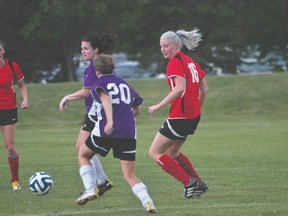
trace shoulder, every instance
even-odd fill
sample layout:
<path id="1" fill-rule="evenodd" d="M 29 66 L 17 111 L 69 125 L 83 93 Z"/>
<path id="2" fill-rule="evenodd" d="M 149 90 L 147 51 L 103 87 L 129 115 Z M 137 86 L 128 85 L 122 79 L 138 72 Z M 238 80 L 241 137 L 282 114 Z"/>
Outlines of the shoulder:
<path id="1" fill-rule="evenodd" d="M 183 59 L 187 58 L 186 57 L 186 55 L 185 55 L 181 52 L 179 52 L 175 54 L 170 60 L 168 64 L 168 66 L 174 66 L 172 67 L 176 66 L 180 66 L 183 65 Z"/>
<path id="2" fill-rule="evenodd" d="M 86 73 L 90 75 L 91 76 L 96 76 L 96 72 L 95 68 L 93 64 L 93 62 L 91 62 L 86 69 Z"/>
<path id="3" fill-rule="evenodd" d="M 177 54 L 172 57 L 168 63 L 167 68 L 167 76 L 170 77 L 177 75 L 182 76 L 184 76 L 184 63 L 180 55 L 179 54 L 178 52 Z"/>
<path id="4" fill-rule="evenodd" d="M 19 69 L 19 64 L 14 61 L 13 61 L 9 59 L 5 59 L 5 62 L 11 67 L 18 67 Z"/>
<path id="5" fill-rule="evenodd" d="M 17 80 L 19 80 L 23 79 L 24 76 L 22 71 L 18 63 L 15 62 L 7 59 L 5 60 L 6 62 L 9 66 L 13 72 L 15 76 L 16 75 L 17 76 Z"/>
<path id="6" fill-rule="evenodd" d="M 99 79 L 99 80 L 103 80 L 103 82 L 110 83 L 121 83 L 126 82 L 126 81 L 118 77 L 113 74 L 105 74 L 107 75 L 102 75 Z"/>

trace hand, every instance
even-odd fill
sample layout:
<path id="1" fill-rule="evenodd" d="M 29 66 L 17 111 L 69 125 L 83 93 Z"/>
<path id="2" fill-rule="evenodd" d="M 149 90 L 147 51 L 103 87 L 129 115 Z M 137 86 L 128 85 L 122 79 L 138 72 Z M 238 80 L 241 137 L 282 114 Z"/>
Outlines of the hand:
<path id="1" fill-rule="evenodd" d="M 155 113 L 159 108 L 159 106 L 157 105 L 153 105 L 149 107 L 148 108 L 148 112 L 151 114 Z"/>
<path id="2" fill-rule="evenodd" d="M 113 131 L 113 122 L 107 122 L 107 123 L 104 128 L 104 133 L 107 135 L 111 135 Z"/>
<path id="3" fill-rule="evenodd" d="M 28 102 L 24 100 L 21 105 L 21 109 L 27 109 L 28 107 Z"/>
<path id="4" fill-rule="evenodd" d="M 61 112 L 65 112 L 63 111 L 68 108 L 68 103 L 69 101 L 64 97 L 59 104 L 59 109 Z"/>

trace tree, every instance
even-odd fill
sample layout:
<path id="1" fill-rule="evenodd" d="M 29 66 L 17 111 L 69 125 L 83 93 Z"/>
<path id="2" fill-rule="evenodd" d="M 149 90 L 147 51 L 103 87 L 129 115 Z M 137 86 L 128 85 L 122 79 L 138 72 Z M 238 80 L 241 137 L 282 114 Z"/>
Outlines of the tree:
<path id="1" fill-rule="evenodd" d="M 191 0 L 91 0 L 0 0 L 0 39 L 8 43 L 7 55 L 18 61 L 24 68 L 26 76 L 35 74 L 41 70 L 50 70 L 56 65 L 61 65 L 60 81 L 72 81 L 76 79 L 73 57 L 79 53 L 80 41 L 83 36 L 90 34 L 98 35 L 106 31 L 115 31 L 119 37 L 119 50 L 128 54 L 130 58 L 140 61 L 145 65 L 157 62 L 161 67 L 160 71 L 165 71 L 165 63 L 162 59 L 159 47 L 159 38 L 164 31 L 181 29 L 190 30 L 197 26 L 203 34 L 203 40 L 195 51 L 188 53 L 206 69 L 208 66 L 221 67 L 226 73 L 236 73 L 236 66 L 240 64 L 240 59 L 246 49 L 250 47 L 257 46 L 263 55 L 271 51 L 276 52 L 288 61 L 288 54 L 287 50 L 288 42 L 288 0 L 244 0 L 240 1 L 230 0 L 207 0 L 203 1 Z M 28 76 L 31 80 L 33 76 Z"/>
<path id="2" fill-rule="evenodd" d="M 22 27 L 28 22 L 29 18 L 28 14 L 33 14 L 37 9 L 38 4 L 38 0 L 20 1 L 22 0 L 0 0 L 0 40 L 4 41 L 7 45 L 5 55 L 8 58 L 19 63 L 23 71 L 25 71 L 25 76 L 29 81 L 31 72 L 36 69 L 34 66 L 37 61 L 35 53 L 40 53 L 35 50 L 36 47 L 31 47 L 29 38 L 25 39 L 22 34 Z"/>
<path id="3" fill-rule="evenodd" d="M 126 11 L 126 19 L 130 21 L 123 24 L 127 32 L 123 32 L 123 37 L 130 43 L 125 43 L 125 47 L 134 58 L 142 59 L 145 62 L 153 62 L 156 58 L 160 59 L 159 45 L 159 37 L 164 31 L 181 29 L 190 30 L 197 26 L 203 34 L 203 40 L 195 51 L 188 53 L 205 67 L 212 63 L 216 67 L 220 67 L 227 73 L 236 74 L 236 66 L 240 64 L 240 58 L 243 52 L 252 45 L 259 45 L 259 46 L 264 55 L 269 51 L 275 50 L 287 59 L 288 33 L 288 6 L 287 0 L 277 0 L 274 3 L 269 0 L 245 0 L 241 1 L 229 0 L 208 0 L 204 1 L 190 0 L 147 0 L 142 2 L 141 7 Z"/>
<path id="4" fill-rule="evenodd" d="M 24 28 L 24 35 L 32 41 L 36 42 L 38 47 L 45 48 L 43 51 L 47 52 L 52 60 L 57 60 L 50 63 L 60 62 L 62 66 L 62 81 L 72 81 L 76 79 L 73 66 L 74 68 L 73 58 L 75 54 L 79 50 L 80 44 L 80 39 L 87 34 L 98 34 L 104 30 L 103 26 L 95 24 L 100 23 L 104 20 L 102 15 L 105 10 L 105 5 L 104 1 L 97 1 L 97 2 L 86 0 L 79 1 L 75 0 L 58 0 L 48 1 L 42 0 L 39 5 L 39 9 L 37 11 L 31 18 Z M 49 58 L 49 56 L 44 55 L 44 57 Z"/>
<path id="5" fill-rule="evenodd" d="M 62 81 L 71 81 L 76 80 L 75 73 L 73 66 L 73 58 L 75 54 L 79 53 L 80 41 L 83 36 L 90 34 L 100 35 L 102 33 L 108 31 L 113 31 L 117 33 L 119 29 L 123 26 L 122 19 L 125 23 L 125 16 L 121 16 L 125 10 L 129 10 L 129 6 L 132 8 L 138 6 L 137 2 L 113 0 L 108 1 L 102 0 L 93 1 L 89 0 L 58 0 L 48 1 L 42 0 L 37 11 L 31 18 L 25 27 L 24 32 L 26 37 L 38 42 L 37 45 L 43 48 L 43 44 L 47 44 L 46 49 L 50 55 L 53 53 L 53 58 L 62 64 Z"/>

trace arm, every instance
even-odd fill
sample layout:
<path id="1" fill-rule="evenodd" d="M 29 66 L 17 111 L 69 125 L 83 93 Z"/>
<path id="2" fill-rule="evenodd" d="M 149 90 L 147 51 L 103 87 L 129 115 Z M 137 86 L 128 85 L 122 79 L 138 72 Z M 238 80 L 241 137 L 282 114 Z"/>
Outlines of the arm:
<path id="1" fill-rule="evenodd" d="M 141 113 L 141 106 L 134 106 L 136 107 L 132 107 L 132 111 L 134 116 L 135 117 Z"/>
<path id="2" fill-rule="evenodd" d="M 202 107 L 205 101 L 208 91 L 208 86 L 206 82 L 205 77 L 200 81 L 199 95 L 200 105 Z"/>
<path id="3" fill-rule="evenodd" d="M 185 90 L 186 86 L 186 79 L 183 77 L 177 76 L 173 78 L 175 82 L 175 86 L 165 98 L 159 103 L 155 105 L 153 105 L 149 107 L 148 108 L 149 113 L 153 113 L 165 106 L 171 103 L 171 101 L 172 101 L 182 95 Z"/>
<path id="4" fill-rule="evenodd" d="M 104 133 L 108 135 L 110 135 L 113 131 L 113 110 L 111 100 L 109 96 L 105 92 L 100 89 L 97 90 L 99 97 L 102 103 L 105 113 L 107 121 L 107 122 L 104 128 Z"/>
<path id="5" fill-rule="evenodd" d="M 59 104 L 59 109 L 62 113 L 68 106 L 68 102 L 71 100 L 77 100 L 82 99 L 89 96 L 90 94 L 90 89 L 88 88 L 82 88 L 82 89 L 75 92 L 71 94 L 67 95 L 63 97 Z"/>
<path id="6" fill-rule="evenodd" d="M 17 84 L 21 93 L 23 100 L 21 106 L 22 109 L 27 109 L 28 107 L 28 94 L 27 89 L 25 85 L 23 80 L 19 80 L 18 82 L 17 80 Z"/>

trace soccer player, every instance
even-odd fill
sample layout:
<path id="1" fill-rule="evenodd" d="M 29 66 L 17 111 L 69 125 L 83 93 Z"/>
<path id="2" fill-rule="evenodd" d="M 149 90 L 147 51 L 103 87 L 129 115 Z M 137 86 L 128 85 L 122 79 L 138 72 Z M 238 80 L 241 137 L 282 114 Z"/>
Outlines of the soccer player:
<path id="1" fill-rule="evenodd" d="M 9 60 L 4 58 L 5 50 L 5 44 L 0 41 L 0 129 L 3 135 L 7 153 L 8 158 L 8 162 L 10 169 L 12 186 L 13 190 L 17 190 L 21 189 L 19 182 L 19 155 L 16 149 L 15 144 L 16 124 L 18 121 L 18 113 L 16 101 L 16 96 L 14 86 L 14 82 L 16 82 L 18 86 L 23 99 L 21 106 L 21 109 L 28 109 L 28 93 L 25 85 L 23 80 L 24 78 L 22 71 L 17 63 L 9 61 Z"/>
<path id="2" fill-rule="evenodd" d="M 113 149 L 113 157 L 120 159 L 122 171 L 124 178 L 133 191 L 134 195 L 138 197 L 146 211 L 149 213 L 156 213 L 156 210 L 145 185 L 135 174 L 136 139 L 136 127 L 135 118 L 141 111 L 141 105 L 144 101 L 133 88 L 125 81 L 113 75 L 114 64 L 111 56 L 102 54 L 97 56 L 94 62 L 96 73 L 99 78 L 95 85 L 91 88 L 91 94 L 94 99 L 93 105 L 97 111 L 97 121 L 91 135 L 86 141 L 80 150 L 78 159 L 80 168 L 79 172 L 85 188 L 85 192 L 76 200 L 76 204 L 83 205 L 88 201 L 98 197 L 95 182 L 94 170 L 90 162 L 90 160 L 96 153 L 104 157 Z"/>
<path id="3" fill-rule="evenodd" d="M 176 32 L 170 31 L 164 33 L 160 38 L 160 47 L 164 58 L 169 60 L 167 67 L 167 81 L 170 88 L 169 94 L 157 104 L 148 107 L 149 113 L 154 113 L 170 103 L 170 110 L 168 118 L 157 133 L 150 147 L 149 152 L 150 157 L 166 172 L 181 182 L 184 186 L 184 194 L 186 198 L 198 197 L 209 189 L 197 173 L 188 157 L 184 153 L 180 152 L 180 148 L 184 143 L 188 135 L 193 135 L 200 120 L 201 112 L 200 108 L 204 103 L 208 89 L 205 77 L 205 73 L 197 63 L 191 58 L 182 52 L 183 45 L 192 50 L 197 47 L 203 36 L 198 31 L 198 29 L 195 29 L 190 32 L 180 30 Z"/>
<path id="4" fill-rule="evenodd" d="M 90 64 L 84 72 L 83 87 L 79 90 L 71 94 L 64 96 L 59 105 L 60 112 L 63 112 L 68 106 L 68 102 L 75 100 L 83 99 L 86 107 L 86 112 L 78 137 L 76 146 L 78 152 L 80 148 L 90 134 L 94 127 L 97 118 L 95 110 L 90 110 L 91 106 L 92 108 L 93 99 L 90 94 L 90 90 L 93 84 L 97 82 L 98 78 L 95 73 L 95 69 L 94 67 L 93 60 L 98 54 L 105 53 L 109 53 L 115 50 L 117 46 L 117 36 L 113 33 L 104 33 L 99 37 L 91 35 L 86 37 L 82 39 L 81 44 L 82 56 L 84 61 L 90 61 Z M 102 195 L 113 187 L 113 183 L 108 179 L 99 160 L 96 155 L 91 159 L 96 175 L 97 173 L 96 180 L 98 185 L 99 191 L 99 195 Z"/>

